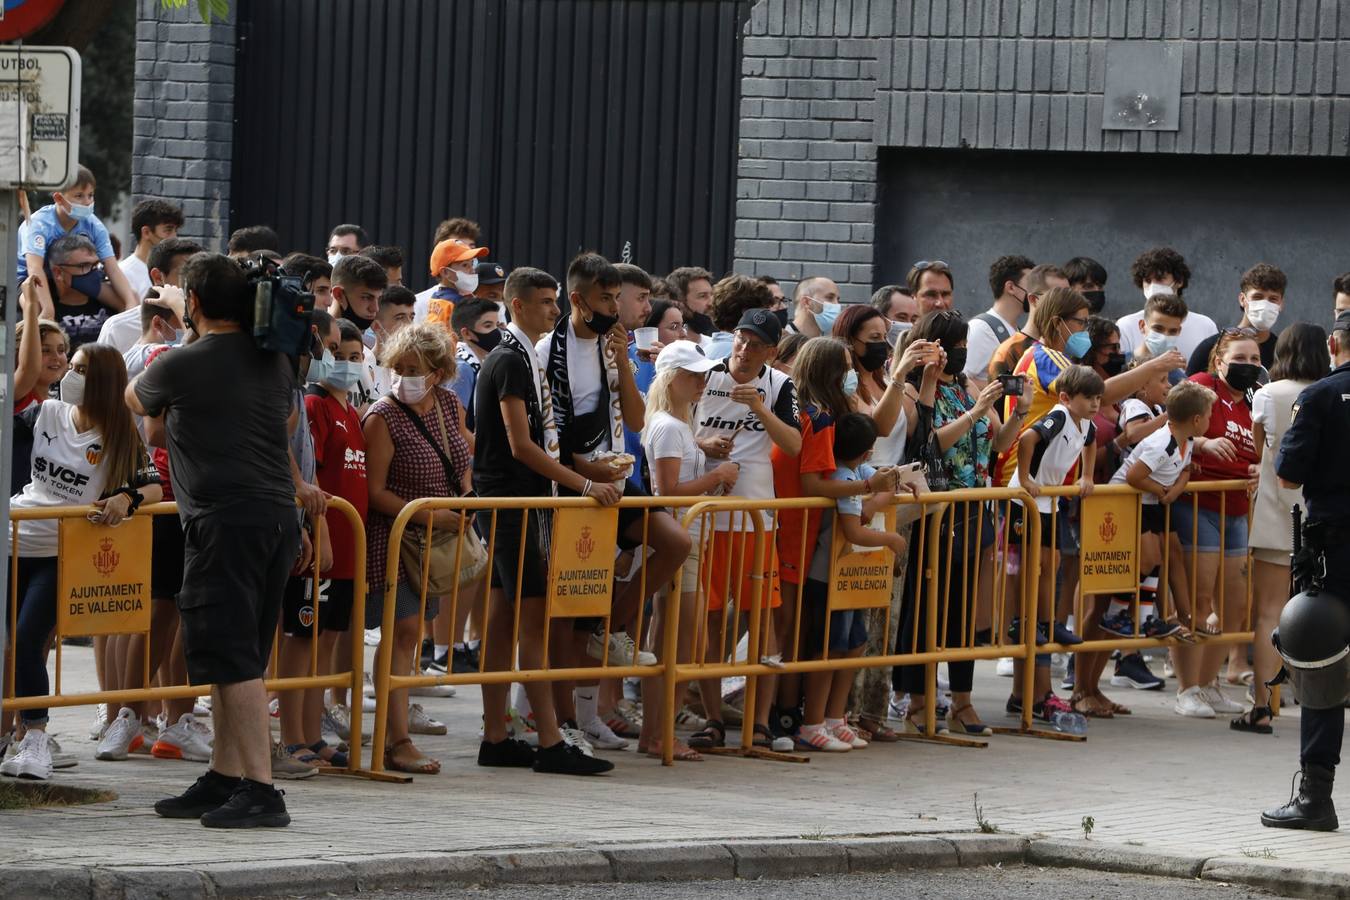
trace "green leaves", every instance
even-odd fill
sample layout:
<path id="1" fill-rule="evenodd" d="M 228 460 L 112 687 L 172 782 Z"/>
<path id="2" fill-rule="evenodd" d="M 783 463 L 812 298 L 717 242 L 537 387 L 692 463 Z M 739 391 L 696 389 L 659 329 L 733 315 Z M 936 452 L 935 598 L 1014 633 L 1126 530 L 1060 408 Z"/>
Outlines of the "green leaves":
<path id="1" fill-rule="evenodd" d="M 229 0 L 197 0 L 198 11 L 203 24 L 211 24 L 213 17 L 226 22 L 229 11 Z M 162 8 L 167 9 L 180 9 L 188 5 L 188 0 L 161 0 Z"/>

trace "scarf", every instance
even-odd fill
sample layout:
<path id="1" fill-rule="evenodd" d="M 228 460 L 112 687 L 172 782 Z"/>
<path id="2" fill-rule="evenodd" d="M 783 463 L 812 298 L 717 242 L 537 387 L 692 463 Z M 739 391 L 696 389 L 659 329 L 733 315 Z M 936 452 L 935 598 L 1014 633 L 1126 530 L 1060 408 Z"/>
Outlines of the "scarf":
<path id="1" fill-rule="evenodd" d="M 477 375 L 481 370 L 481 362 L 475 352 L 463 340 L 457 343 L 456 354 L 456 358 L 457 362 L 467 366 Z"/>
<path id="2" fill-rule="evenodd" d="M 562 436 L 563 446 L 567 453 L 584 454 L 596 449 L 608 434 L 611 449 L 620 453 L 624 447 L 624 440 L 617 358 L 602 335 L 596 340 L 603 373 L 600 404 L 593 415 L 604 423 L 591 422 L 592 416 L 586 416 L 586 423 L 575 413 L 568 374 L 567 341 L 571 326 L 570 318 L 565 317 L 559 321 L 550 339 L 545 378 L 552 397 L 557 431 Z M 570 464 L 570 457 L 564 457 L 564 464 Z"/>
<path id="3" fill-rule="evenodd" d="M 534 402 L 527 401 L 527 417 L 531 424 L 531 439 L 556 460 L 560 460 L 560 450 L 554 410 L 549 386 L 540 370 L 533 346 L 518 325 L 512 323 L 506 328 L 499 345 L 524 358 L 531 371 L 535 385 Z M 556 495 L 556 483 L 553 489 Z"/>

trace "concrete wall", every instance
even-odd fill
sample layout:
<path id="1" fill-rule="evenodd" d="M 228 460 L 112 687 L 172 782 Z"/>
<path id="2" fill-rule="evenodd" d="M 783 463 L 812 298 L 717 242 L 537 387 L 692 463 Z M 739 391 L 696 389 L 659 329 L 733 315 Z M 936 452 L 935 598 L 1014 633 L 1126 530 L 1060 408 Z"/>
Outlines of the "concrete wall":
<path id="1" fill-rule="evenodd" d="M 224 249 L 229 229 L 231 159 L 233 151 L 235 32 L 233 20 L 205 25 L 198 19 L 195 2 L 180 10 L 164 10 L 159 0 L 138 0 L 132 203 L 148 197 L 160 197 L 182 204 L 186 220 L 180 235 L 197 240 L 209 248 Z"/>
<path id="2" fill-rule="evenodd" d="M 1112 153 L 1155 153 L 1162 167 L 1170 154 L 1344 157 L 1350 153 L 1350 4 L 1336 0 L 863 0 L 760 0 L 753 10 L 745 45 L 735 256 L 737 272 L 770 274 L 787 281 L 822 273 L 840 282 L 846 299 L 860 300 L 902 263 L 873 255 L 877 231 L 878 149 L 887 147 L 1071 151 L 1100 155 L 1107 171 Z M 1119 132 L 1100 129 L 1106 48 L 1110 40 L 1175 41 L 1183 45 L 1180 127 L 1176 132 Z M 915 218 L 904 226 L 910 233 L 923 230 L 923 215 L 981 216 L 980 208 L 940 211 L 907 208 L 903 202 L 887 208 L 887 214 Z M 925 249 L 926 257 L 972 256 L 984 267 L 1002 248 L 969 244 Z M 1320 235 L 1311 222 L 1303 239 L 1317 241 Z M 1129 189 L 1107 178 L 1101 190 Z"/>

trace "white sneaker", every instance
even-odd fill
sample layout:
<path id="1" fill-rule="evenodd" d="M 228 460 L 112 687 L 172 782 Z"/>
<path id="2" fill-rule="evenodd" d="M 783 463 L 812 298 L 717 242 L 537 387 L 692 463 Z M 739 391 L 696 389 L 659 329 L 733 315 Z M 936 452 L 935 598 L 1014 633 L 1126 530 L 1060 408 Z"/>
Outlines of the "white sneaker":
<path id="1" fill-rule="evenodd" d="M 596 717 L 581 727 L 585 734 L 595 748 L 603 750 L 624 750 L 629 746 L 629 742 L 615 733 L 605 722 Z"/>
<path id="2" fill-rule="evenodd" d="M 194 704 L 193 713 L 194 717 L 199 718 L 208 718 L 212 715 L 211 699 L 209 695 L 205 695 L 197 698 Z"/>
<path id="3" fill-rule="evenodd" d="M 1013 677 L 1014 673 L 1014 662 L 1011 656 L 997 659 L 996 668 L 996 675 L 1002 677 Z"/>
<path id="4" fill-rule="evenodd" d="M 146 755 L 151 755 L 151 751 L 154 744 L 159 738 L 162 730 L 157 723 L 143 723 L 142 728 L 142 741 L 140 745 L 134 748 L 131 752 Z"/>
<path id="5" fill-rule="evenodd" d="M 0 764 L 0 775 L 37 780 L 50 780 L 53 768 L 49 737 L 45 731 L 30 729 L 19 743 L 16 754 Z"/>
<path id="6" fill-rule="evenodd" d="M 211 757 L 211 732 L 209 728 L 196 720 L 192 714 L 183 714 L 178 722 L 161 731 L 159 737 L 151 747 L 150 752 L 154 757 L 164 759 L 178 759 L 196 762 L 208 762 Z"/>
<path id="7" fill-rule="evenodd" d="M 617 631 L 610 633 L 608 641 L 608 661 L 610 665 L 621 666 L 641 665 L 649 666 L 657 664 L 657 657 L 648 651 L 638 651 L 634 640 L 625 632 Z M 602 633 L 594 633 L 589 637 L 587 649 L 588 655 L 597 660 L 604 659 L 605 640 Z"/>
<path id="8" fill-rule="evenodd" d="M 413 734 L 438 735 L 446 735 L 448 730 L 445 724 L 431 717 L 420 704 L 414 703 L 409 705 L 408 717 L 409 721 L 409 732 Z"/>
<path id="9" fill-rule="evenodd" d="M 415 687 L 409 689 L 409 696 L 440 698 L 448 698 L 456 696 L 456 690 L 454 686 L 446 684 L 438 684 Z M 429 676 L 438 676 L 444 674 L 427 668 L 422 674 Z"/>
<path id="10" fill-rule="evenodd" d="M 580 729 L 562 725 L 560 729 L 564 742 L 579 749 L 585 756 L 594 757 L 594 747 L 587 738 L 586 734 Z"/>
<path id="11" fill-rule="evenodd" d="M 1215 710 L 1206 701 L 1201 688 L 1197 686 L 1189 688 L 1178 693 L 1175 712 L 1180 715 L 1188 717 L 1205 718 L 1215 718 Z"/>
<path id="12" fill-rule="evenodd" d="M 910 704 L 910 698 L 909 694 L 901 694 L 893 692 L 888 707 L 888 715 L 890 719 L 902 721 L 907 715 Z"/>
<path id="13" fill-rule="evenodd" d="M 950 693 L 950 684 L 948 679 L 939 671 L 936 675 L 936 685 L 939 692 Z"/>
<path id="14" fill-rule="evenodd" d="M 796 737 L 797 746 L 808 751 L 833 752 L 847 752 L 853 749 L 851 743 L 846 743 L 837 738 L 827 729 L 823 726 L 803 726 L 799 731 Z"/>
<path id="15" fill-rule="evenodd" d="M 365 696 L 362 701 L 362 707 L 363 713 L 374 713 L 377 708 L 377 704 L 376 699 L 372 696 Z"/>
<path id="16" fill-rule="evenodd" d="M 372 676 L 370 672 L 366 672 L 364 676 L 364 686 L 363 690 L 364 696 L 371 697 L 376 696 L 376 691 L 373 682 Z"/>
<path id="17" fill-rule="evenodd" d="M 144 742 L 143 724 L 131 709 L 124 707 L 119 710 L 116 718 L 110 723 L 96 751 L 96 760 L 118 761 L 127 759 L 129 753 L 139 749 Z"/>
<path id="18" fill-rule="evenodd" d="M 863 749 L 869 746 L 869 742 L 860 737 L 847 722 L 843 722 L 832 728 L 826 727 L 830 734 L 838 740 L 849 745 L 854 749 Z"/>
<path id="19" fill-rule="evenodd" d="M 375 647 L 379 645 L 381 638 L 381 628 L 365 629 L 363 639 L 365 646 Z"/>
<path id="20" fill-rule="evenodd" d="M 771 743 L 771 750 L 780 753 L 791 753 L 794 749 L 794 740 L 790 737 L 784 736 L 774 737 Z"/>
<path id="21" fill-rule="evenodd" d="M 64 769 L 74 767 L 78 765 L 78 760 L 74 755 L 63 751 L 62 747 L 54 736 L 48 735 L 48 741 L 52 764 L 52 769 Z"/>
<path id="22" fill-rule="evenodd" d="M 1175 671 L 1169 654 L 1164 658 L 1163 669 L 1163 674 L 1165 678 L 1175 678 Z"/>
<path id="23" fill-rule="evenodd" d="M 1200 688 L 1201 694 L 1206 703 L 1217 713 L 1224 714 L 1238 714 L 1246 711 L 1246 706 L 1228 698 L 1223 694 L 1217 680 Z"/>
<path id="24" fill-rule="evenodd" d="M 96 742 L 101 741 L 108 724 L 105 704 L 97 704 L 95 708 L 95 713 L 94 724 L 89 733 L 89 739 Z"/>
<path id="25" fill-rule="evenodd" d="M 1068 658 L 1067 654 L 1061 654 L 1057 653 L 1052 655 L 1051 660 L 1051 672 L 1052 678 L 1063 678 L 1067 673 Z"/>
<path id="26" fill-rule="evenodd" d="M 350 723 L 351 715 L 350 708 L 344 704 L 336 704 L 326 708 L 323 717 L 323 729 L 329 731 L 341 740 L 350 740 Z"/>
<path id="27" fill-rule="evenodd" d="M 507 728 L 512 738 L 522 740 L 536 747 L 538 746 L 538 734 L 531 723 L 522 717 L 516 707 L 509 707 L 507 714 Z"/>

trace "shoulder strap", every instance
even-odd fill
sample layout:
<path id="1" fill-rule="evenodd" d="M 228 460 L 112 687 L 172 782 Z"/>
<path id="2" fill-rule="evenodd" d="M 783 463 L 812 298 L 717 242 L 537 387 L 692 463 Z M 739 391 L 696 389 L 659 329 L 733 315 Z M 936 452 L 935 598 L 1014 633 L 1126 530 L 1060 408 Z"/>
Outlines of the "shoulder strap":
<path id="1" fill-rule="evenodd" d="M 1011 333 L 1003 321 L 993 314 L 987 312 L 976 316 L 974 320 L 983 322 L 993 330 L 1000 344 L 1005 341 L 1010 337 Z"/>
<path id="2" fill-rule="evenodd" d="M 437 455 L 443 467 L 449 490 L 458 494 L 453 473 L 453 467 L 449 459 L 448 449 L 443 449 L 442 444 L 434 440 L 425 424 L 419 415 L 406 404 L 399 400 L 391 394 L 390 397 L 408 417 L 418 432 Z M 443 433 L 446 428 L 444 417 L 440 409 L 440 398 L 436 397 L 436 407 Z M 433 389 L 439 391 L 439 387 Z"/>

